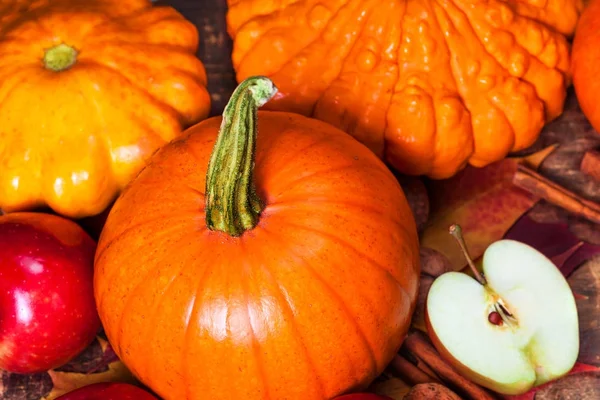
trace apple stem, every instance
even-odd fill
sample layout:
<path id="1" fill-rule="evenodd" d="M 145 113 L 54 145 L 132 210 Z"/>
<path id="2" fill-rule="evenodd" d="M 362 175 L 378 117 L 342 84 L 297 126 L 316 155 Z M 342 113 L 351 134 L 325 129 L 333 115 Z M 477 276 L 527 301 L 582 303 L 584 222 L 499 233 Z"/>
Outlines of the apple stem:
<path id="1" fill-rule="evenodd" d="M 465 241 L 463 236 L 461 227 L 457 224 L 452 224 L 449 229 L 449 233 L 455 238 L 459 245 L 477 281 L 482 285 L 486 285 L 487 282 L 482 273 L 480 273 L 474 264 L 468 252 Z"/>

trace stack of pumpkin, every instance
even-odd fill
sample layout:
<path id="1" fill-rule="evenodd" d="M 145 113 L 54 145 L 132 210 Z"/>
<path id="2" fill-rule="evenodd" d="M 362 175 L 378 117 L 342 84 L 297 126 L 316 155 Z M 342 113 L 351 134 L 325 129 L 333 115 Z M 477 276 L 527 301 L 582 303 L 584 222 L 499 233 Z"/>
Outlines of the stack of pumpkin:
<path id="1" fill-rule="evenodd" d="M 199 40 L 196 28 L 172 8 L 140 0 L 12 0 L 0 4 L 0 205 L 6 222 L 26 224 L 49 212 L 74 221 L 108 212 L 93 259 L 93 299 L 108 340 L 135 377 L 164 399 L 326 399 L 364 389 L 384 370 L 405 339 L 416 303 L 419 271 L 419 248 L 416 224 L 402 188 L 392 172 L 440 179 L 451 177 L 468 164 L 481 168 L 533 144 L 545 124 L 560 115 L 571 78 L 570 40 L 583 7 L 579 0 L 519 1 L 426 1 L 311 0 L 297 1 L 229 0 L 228 29 L 234 40 L 233 61 L 239 83 L 221 116 L 208 118 L 210 103 L 204 66 L 195 55 Z M 594 34 L 598 0 L 583 23 L 575 81 L 585 113 L 600 115 L 591 96 L 597 65 L 584 57 L 598 53 Z"/>

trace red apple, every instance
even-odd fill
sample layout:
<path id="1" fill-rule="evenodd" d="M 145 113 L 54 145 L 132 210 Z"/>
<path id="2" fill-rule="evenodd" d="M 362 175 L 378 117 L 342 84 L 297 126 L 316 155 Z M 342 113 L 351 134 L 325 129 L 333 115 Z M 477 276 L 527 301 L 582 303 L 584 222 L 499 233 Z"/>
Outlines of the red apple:
<path id="1" fill-rule="evenodd" d="M 35 373 L 58 367 L 72 359 L 91 343 L 100 327 L 100 323 L 93 295 L 93 263 L 96 244 L 86 232 L 73 221 L 52 214 L 27 212 L 20 212 L 0 216 L 0 368 L 15 373 Z"/>
<path id="2" fill-rule="evenodd" d="M 146 391 L 136 386 L 125 383 L 107 383 L 97 383 L 85 386 L 58 397 L 56 400 L 157 400 L 157 398 Z"/>

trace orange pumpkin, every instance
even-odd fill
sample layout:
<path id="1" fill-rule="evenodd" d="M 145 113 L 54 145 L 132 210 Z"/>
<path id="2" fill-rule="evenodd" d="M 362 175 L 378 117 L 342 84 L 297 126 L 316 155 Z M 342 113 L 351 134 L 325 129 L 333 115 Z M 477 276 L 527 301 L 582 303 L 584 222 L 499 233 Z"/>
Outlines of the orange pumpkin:
<path id="1" fill-rule="evenodd" d="M 97 214 L 107 207 L 157 148 L 179 135 L 184 128 L 206 117 L 210 106 L 204 66 L 195 56 L 199 36 L 194 25 L 170 7 L 153 7 L 148 0 L 32 0 L 1 2 L 0 12 L 0 209 L 9 212 L 48 206 L 58 213 L 74 218 Z"/>
<path id="2" fill-rule="evenodd" d="M 324 400 L 352 389 L 365 388 L 387 365 L 405 338 L 415 304 L 419 270 L 416 225 L 402 190 L 387 167 L 365 147 L 341 131 L 322 122 L 293 113 L 255 111 L 277 91 L 266 77 L 251 77 L 235 90 L 222 118 L 214 117 L 191 128 L 186 135 L 157 151 L 146 168 L 128 186 L 112 208 L 100 238 L 96 255 L 94 287 L 99 313 L 109 339 L 118 355 L 137 377 L 165 399 L 270 399 Z"/>
<path id="3" fill-rule="evenodd" d="M 591 0 L 586 6 L 581 16 L 574 36 L 572 52 L 572 66 L 573 84 L 578 101 L 581 109 L 596 131 L 600 132 L 600 82 L 598 78 L 600 75 L 600 1 L 596 0 Z"/>
<path id="4" fill-rule="evenodd" d="M 510 152 L 526 148 L 535 141 L 545 123 L 561 114 L 569 80 L 569 46 L 565 35 L 572 35 L 582 6 L 581 0 L 450 0 L 446 1 L 368 0 L 309 0 L 305 1 L 229 0 L 228 29 L 234 40 L 233 61 L 239 81 L 255 73 L 269 76 L 280 89 L 279 94 L 267 105 L 267 109 L 292 111 L 316 117 L 348 132 L 402 173 L 440 178 L 450 177 L 467 164 L 481 167 L 503 158 Z"/>

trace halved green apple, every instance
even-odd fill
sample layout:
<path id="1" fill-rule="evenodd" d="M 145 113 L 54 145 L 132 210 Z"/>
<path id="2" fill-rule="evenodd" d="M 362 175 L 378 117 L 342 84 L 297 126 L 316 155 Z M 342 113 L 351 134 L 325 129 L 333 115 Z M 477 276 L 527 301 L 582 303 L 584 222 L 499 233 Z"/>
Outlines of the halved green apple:
<path id="1" fill-rule="evenodd" d="M 440 354 L 464 376 L 481 385 L 502 394 L 521 394 L 537 386 L 567 374 L 575 364 L 579 351 L 579 339 L 578 316 L 574 296 L 566 280 L 552 261 L 531 246 L 512 240 L 500 240 L 489 246 L 484 253 L 482 264 L 483 275 L 475 268 L 468 254 L 458 226 L 453 224 L 450 231 L 457 239 L 466 256 L 475 278 L 461 272 L 448 272 L 438 277 L 431 286 L 426 303 L 426 322 L 429 336 Z"/>

